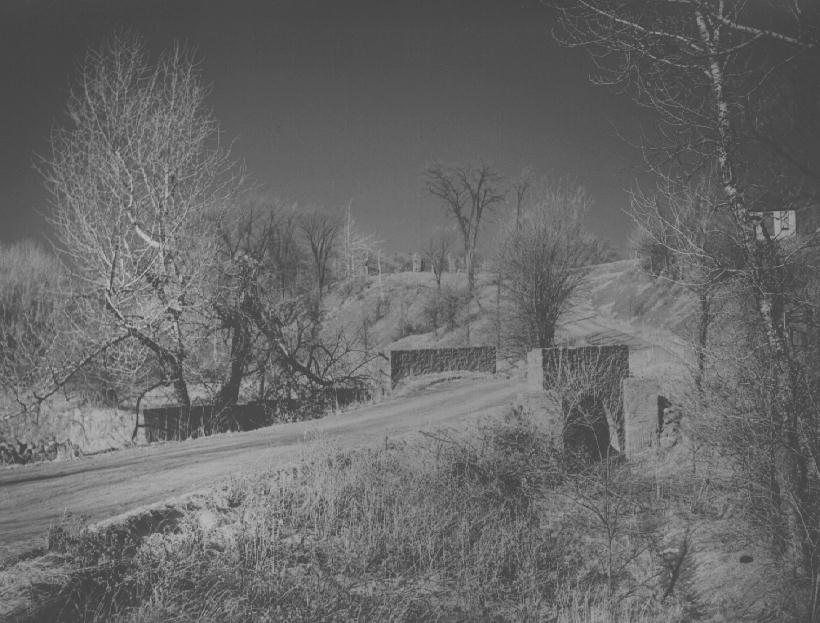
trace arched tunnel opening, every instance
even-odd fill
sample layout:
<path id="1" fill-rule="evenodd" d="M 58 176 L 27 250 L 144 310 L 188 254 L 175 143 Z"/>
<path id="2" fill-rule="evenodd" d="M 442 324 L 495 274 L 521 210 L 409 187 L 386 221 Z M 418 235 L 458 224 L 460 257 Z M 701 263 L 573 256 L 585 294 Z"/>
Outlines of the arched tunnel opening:
<path id="1" fill-rule="evenodd" d="M 574 459 L 589 463 L 599 461 L 618 454 L 611 444 L 610 431 L 603 399 L 594 395 L 586 395 L 573 404 L 564 404 L 565 425 L 563 435 L 563 444 L 565 453 Z"/>

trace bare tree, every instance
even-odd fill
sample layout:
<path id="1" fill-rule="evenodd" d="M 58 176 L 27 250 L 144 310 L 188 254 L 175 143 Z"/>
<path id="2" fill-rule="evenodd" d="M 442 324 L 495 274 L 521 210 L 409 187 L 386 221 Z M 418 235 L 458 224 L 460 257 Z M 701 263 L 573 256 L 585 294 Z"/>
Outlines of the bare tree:
<path id="1" fill-rule="evenodd" d="M 645 243 L 642 252 L 649 255 L 650 264 L 656 262 L 659 254 L 664 260 L 662 270 L 657 275 L 683 285 L 696 296 L 698 303 L 698 316 L 694 342 L 697 365 L 695 376 L 695 387 L 701 392 L 706 365 L 710 326 L 714 319 L 720 294 L 744 266 L 743 250 L 736 244 L 729 217 L 721 208 L 722 198 L 711 178 L 707 177 L 701 181 L 677 185 L 670 179 L 653 194 L 637 191 L 633 192 L 630 214 Z"/>
<path id="2" fill-rule="evenodd" d="M 436 283 L 436 293 L 428 312 L 435 331 L 438 330 L 440 316 L 443 316 L 442 281 L 443 274 L 447 265 L 448 258 L 453 241 L 453 232 L 446 229 L 437 229 L 428 240 L 423 252 L 423 257 L 432 269 Z"/>
<path id="3" fill-rule="evenodd" d="M 511 308 L 511 312 L 507 319 L 509 338 L 516 349 L 544 348 L 553 346 L 557 321 L 569 307 L 573 295 L 582 283 L 585 275 L 584 266 L 595 263 L 595 256 L 589 254 L 594 248 L 594 238 L 584 230 L 582 219 L 591 202 L 582 188 L 573 189 L 558 184 L 519 217 L 512 218 L 502 231 L 497 260 L 498 277 L 501 289 Z"/>
<path id="4" fill-rule="evenodd" d="M 262 290 L 268 293 L 270 304 L 275 304 L 284 298 L 296 258 L 286 258 L 295 245 L 293 238 L 293 221 L 288 210 L 275 201 L 267 202 L 262 196 L 255 196 L 238 205 L 234 212 L 218 221 L 219 238 L 218 255 L 220 262 L 219 279 L 212 305 L 215 319 L 209 324 L 227 347 L 227 368 L 219 376 L 220 386 L 214 397 L 214 411 L 217 421 L 228 414 L 238 401 L 243 380 L 252 373 L 261 374 L 260 384 L 264 389 L 264 369 L 269 359 L 261 354 L 259 333 L 254 324 L 253 317 Z M 212 363 L 219 366 L 222 357 Z M 258 366 L 257 370 L 251 369 L 254 363 Z"/>
<path id="5" fill-rule="evenodd" d="M 769 363 L 772 400 L 769 411 L 772 440 L 771 496 L 784 521 L 783 546 L 799 572 L 820 585 L 815 534 L 820 516 L 814 511 L 809 483 L 820 479 L 817 439 L 807 431 L 815 429 L 818 413 L 801 394 L 801 371 L 788 338 L 789 257 L 754 211 L 796 207 L 806 197 L 806 186 L 816 185 L 816 139 L 809 138 L 811 130 L 817 131 L 817 72 L 818 15 L 816 3 L 800 0 L 784 3 L 751 3 L 740 0 L 664 0 L 642 4 L 627 0 L 570 0 L 558 3 L 566 43 L 588 47 L 593 53 L 604 81 L 631 89 L 639 101 L 652 109 L 660 121 L 654 143 L 647 150 L 649 162 L 660 172 L 672 170 L 685 174 L 716 167 L 723 197 L 722 208 L 728 216 L 744 260 L 743 278 L 752 297 Z M 774 133 L 777 110 L 800 111 L 789 115 L 791 142 Z"/>
<path id="6" fill-rule="evenodd" d="M 342 387 L 361 387 L 369 381 L 369 364 L 375 355 L 361 351 L 356 341 L 343 331 L 325 328 L 315 294 L 316 281 L 311 277 L 303 283 L 291 283 L 293 272 L 310 275 L 316 267 L 313 252 L 294 244 L 296 228 L 304 223 L 292 207 L 273 200 L 263 201 L 258 197 L 221 222 L 221 256 L 224 260 L 221 276 L 221 289 L 214 305 L 219 321 L 216 325 L 227 349 L 227 369 L 221 376 L 223 380 L 215 399 L 215 412 L 229 414 L 231 406 L 236 403 L 241 383 L 245 378 L 254 375 L 259 377 L 259 399 L 291 400 L 293 391 L 308 401 Z M 325 215 L 319 215 L 321 224 Z M 275 382 L 265 383 L 271 377 Z"/>
<path id="7" fill-rule="evenodd" d="M 298 226 L 311 257 L 313 266 L 318 297 L 320 301 L 330 280 L 332 266 L 331 261 L 337 250 L 338 239 L 342 229 L 342 222 L 337 216 L 319 211 L 311 211 L 302 215 L 299 220 Z"/>
<path id="8" fill-rule="evenodd" d="M 452 231 L 440 229 L 433 233 L 427 242 L 424 252 L 424 258 L 430 265 L 436 281 L 437 291 L 441 291 L 441 282 L 443 274 L 447 265 L 448 256 L 452 247 L 453 239 Z"/>
<path id="9" fill-rule="evenodd" d="M 525 167 L 522 171 L 518 178 L 513 184 L 513 189 L 515 196 L 516 224 L 519 223 L 524 209 L 532 189 L 533 181 L 533 169 L 530 167 Z"/>
<path id="10" fill-rule="evenodd" d="M 501 188 L 501 177 L 486 164 L 474 165 L 446 165 L 435 162 L 424 171 L 424 182 L 427 192 L 441 200 L 443 206 L 455 220 L 461 235 L 465 256 L 469 296 L 473 292 L 475 280 L 475 254 L 482 223 L 484 216 L 503 201 L 505 194 Z"/>
<path id="11" fill-rule="evenodd" d="M 190 407 L 187 376 L 201 328 L 215 255 L 215 236 L 207 215 L 224 204 L 235 188 L 232 161 L 219 144 L 218 125 L 205 102 L 206 90 L 201 84 L 195 59 L 189 51 L 175 46 L 151 66 L 141 41 L 133 37 L 115 36 L 99 49 L 88 53 L 70 92 L 65 123 L 52 132 L 52 155 L 44 166 L 46 180 L 54 199 L 52 223 L 57 236 L 59 253 L 79 288 L 77 299 L 83 306 L 77 313 L 99 321 L 84 324 L 91 352 L 126 340 L 152 353 L 160 379 L 172 385 L 180 407 Z"/>
<path id="12" fill-rule="evenodd" d="M 296 203 L 287 202 L 267 192 L 253 192 L 243 199 L 228 219 L 222 219 L 228 227 L 223 232 L 222 241 L 228 250 L 232 249 L 241 256 L 253 257 L 254 261 L 266 263 L 265 273 L 269 278 L 265 283 L 266 288 L 273 291 L 284 300 L 302 293 L 305 286 L 309 258 L 300 240 L 299 233 L 300 212 Z"/>
<path id="13" fill-rule="evenodd" d="M 72 300 L 65 294 L 70 291 L 65 272 L 57 259 L 32 242 L 24 241 L 0 249 L 0 385 L 3 399 L 12 400 L 13 404 L 3 404 L 4 409 L 11 414 L 18 414 L 34 408 L 53 393 L 56 378 L 65 383 L 75 371 L 74 358 L 83 346 L 70 336 Z"/>
<path id="14" fill-rule="evenodd" d="M 348 203 L 345 221 L 341 233 L 341 255 L 343 262 L 343 274 L 345 279 L 350 279 L 360 276 L 368 270 L 368 262 L 373 258 L 378 258 L 379 242 L 374 235 L 365 233 L 360 230 L 351 214 L 351 205 Z"/>

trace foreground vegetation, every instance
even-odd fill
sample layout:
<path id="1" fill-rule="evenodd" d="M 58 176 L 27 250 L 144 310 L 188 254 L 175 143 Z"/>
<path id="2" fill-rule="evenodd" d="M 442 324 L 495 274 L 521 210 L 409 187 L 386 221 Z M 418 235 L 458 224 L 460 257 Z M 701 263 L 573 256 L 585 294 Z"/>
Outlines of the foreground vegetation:
<path id="1" fill-rule="evenodd" d="M 582 468 L 563 460 L 547 434 L 527 415 L 515 411 L 502 421 L 487 422 L 469 435 L 439 432 L 359 451 L 341 451 L 320 440 L 309 449 L 299 467 L 226 483 L 204 506 L 170 514 L 151 535 L 132 527 L 89 532 L 70 522 L 52 529 L 48 540 L 52 555 L 64 558 L 70 570 L 62 583 L 36 587 L 29 611 L 17 614 L 17 621 L 631 621 L 729 620 L 740 607 L 762 620 L 790 620 L 770 567 L 765 589 L 774 595 L 761 603 L 761 588 L 751 601 L 740 581 L 760 575 L 762 568 L 739 564 L 737 551 L 721 567 L 712 548 L 735 549 L 724 528 L 742 532 L 741 511 L 727 522 L 725 504 L 742 505 L 742 499 L 730 496 L 731 485 L 699 461 L 697 477 L 690 475 L 688 465 L 663 474 L 640 460 L 632 464 L 612 460 Z M 668 457 L 667 466 L 683 464 L 679 457 Z M 748 576 L 737 576 L 737 568 L 750 569 Z"/>
<path id="2" fill-rule="evenodd" d="M 50 531 L 50 550 L 61 553 L 72 568 L 64 585 L 37 588 L 34 608 L 17 619 L 23 621 L 539 621 L 682 621 L 685 610 L 670 586 L 671 577 L 658 554 L 662 531 L 648 502 L 654 489 L 637 485 L 627 466 L 601 466 L 582 474 L 568 475 L 547 435 L 520 413 L 485 425 L 472 435 L 428 434 L 417 443 L 386 441 L 382 448 L 343 453 L 319 442 L 299 469 L 229 482 L 207 507 L 167 522 L 165 531 L 145 536 L 120 528 L 94 534 L 67 523 Z M 629 501 L 618 483 L 629 481 Z M 605 502 L 613 494 L 620 502 Z"/>

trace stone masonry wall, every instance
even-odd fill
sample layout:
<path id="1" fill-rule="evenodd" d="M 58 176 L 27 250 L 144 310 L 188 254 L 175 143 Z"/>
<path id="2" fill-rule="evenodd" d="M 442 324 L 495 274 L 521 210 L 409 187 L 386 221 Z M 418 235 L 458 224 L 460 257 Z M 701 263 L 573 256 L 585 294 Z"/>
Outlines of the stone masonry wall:
<path id="1" fill-rule="evenodd" d="M 451 371 L 474 371 L 492 373 L 496 373 L 496 348 L 488 345 L 478 347 L 425 349 L 390 351 L 391 384 L 393 388 L 401 379 L 411 376 Z"/>
<path id="2" fill-rule="evenodd" d="M 629 375 L 629 361 L 630 351 L 628 346 L 622 345 L 612 346 L 587 346 L 572 348 L 552 348 L 543 350 L 542 363 L 544 371 L 544 389 L 550 389 L 556 382 L 560 382 L 560 377 L 565 374 L 570 375 L 590 371 L 600 383 L 618 383 Z"/>
<path id="3" fill-rule="evenodd" d="M 635 378 L 629 376 L 635 353 L 626 346 L 603 346 L 599 347 L 564 348 L 534 350 L 527 354 L 527 381 L 524 387 L 523 403 L 534 412 L 538 413 L 555 435 L 563 434 L 566 405 L 557 405 L 558 393 L 555 388 L 570 381 L 573 373 L 585 368 L 583 380 L 577 385 L 580 391 L 594 379 L 600 385 L 597 391 L 603 395 L 619 398 L 613 418 L 609 423 L 611 445 L 628 456 L 658 444 L 660 402 L 665 394 L 663 382 L 656 378 Z"/>
<path id="4" fill-rule="evenodd" d="M 623 420 L 623 404 L 621 400 L 621 381 L 629 375 L 629 346 L 616 345 L 569 348 L 535 349 L 527 355 L 527 380 L 523 400 L 533 412 L 538 412 L 557 439 L 566 436 L 567 420 L 571 419 L 573 407 L 567 404 L 561 405 L 560 409 L 555 408 L 556 400 L 560 400 L 556 388 L 560 386 L 573 388 L 578 394 L 578 404 L 586 397 L 600 403 L 609 411 L 610 421 L 599 423 L 605 430 L 608 426 L 610 443 L 616 450 L 623 451 L 625 444 Z"/>
<path id="5" fill-rule="evenodd" d="M 50 460 L 55 452 L 61 456 L 70 456 L 95 453 L 120 448 L 131 445 L 135 422 L 135 414 L 132 410 L 109 407 L 94 407 L 83 404 L 80 400 L 68 401 L 55 399 L 46 403 L 41 413 L 0 420 L 0 445 L 16 449 L 22 445 L 31 450 L 34 455 L 42 455 L 43 459 Z M 5 460 L 0 455 L 0 465 Z M 33 456 L 33 460 L 41 460 L 37 456 Z"/>
<path id="6" fill-rule="evenodd" d="M 205 428 L 207 424 L 211 419 L 213 409 L 212 405 L 197 405 L 190 408 L 190 416 L 186 422 L 181 416 L 181 409 L 176 406 L 171 406 L 159 408 L 145 408 L 142 413 L 145 438 L 149 443 L 159 441 L 180 440 L 216 432 Z M 220 426 L 220 431 L 225 430 L 242 431 L 253 430 L 266 424 L 266 414 L 264 405 L 257 403 L 235 406 L 228 417 L 223 419 Z"/>
<path id="7" fill-rule="evenodd" d="M 583 436 L 588 427 L 601 428 L 604 439 L 608 430 L 609 444 L 620 452 L 625 448 L 624 413 L 621 391 L 621 381 L 629 376 L 629 366 L 630 348 L 625 345 L 611 345 L 545 349 L 543 353 L 544 386 L 548 391 L 560 384 L 569 384 L 580 395 L 575 398 L 575 409 L 570 404 L 563 407 L 566 429 L 564 435 L 574 436 L 571 428 L 578 428 L 577 432 Z M 584 413 L 600 409 L 595 422 L 572 423 L 574 410 L 582 405 Z"/>

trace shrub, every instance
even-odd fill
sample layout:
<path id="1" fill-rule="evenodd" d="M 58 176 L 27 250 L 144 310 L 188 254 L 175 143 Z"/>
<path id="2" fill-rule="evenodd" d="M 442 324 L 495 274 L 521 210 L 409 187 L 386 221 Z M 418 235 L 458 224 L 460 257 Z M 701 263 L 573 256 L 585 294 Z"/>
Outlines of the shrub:
<path id="1" fill-rule="evenodd" d="M 457 326 L 460 314 L 466 307 L 468 293 L 449 286 L 443 286 L 426 300 L 423 311 L 424 324 L 432 329 L 445 328 L 451 332 Z"/>

